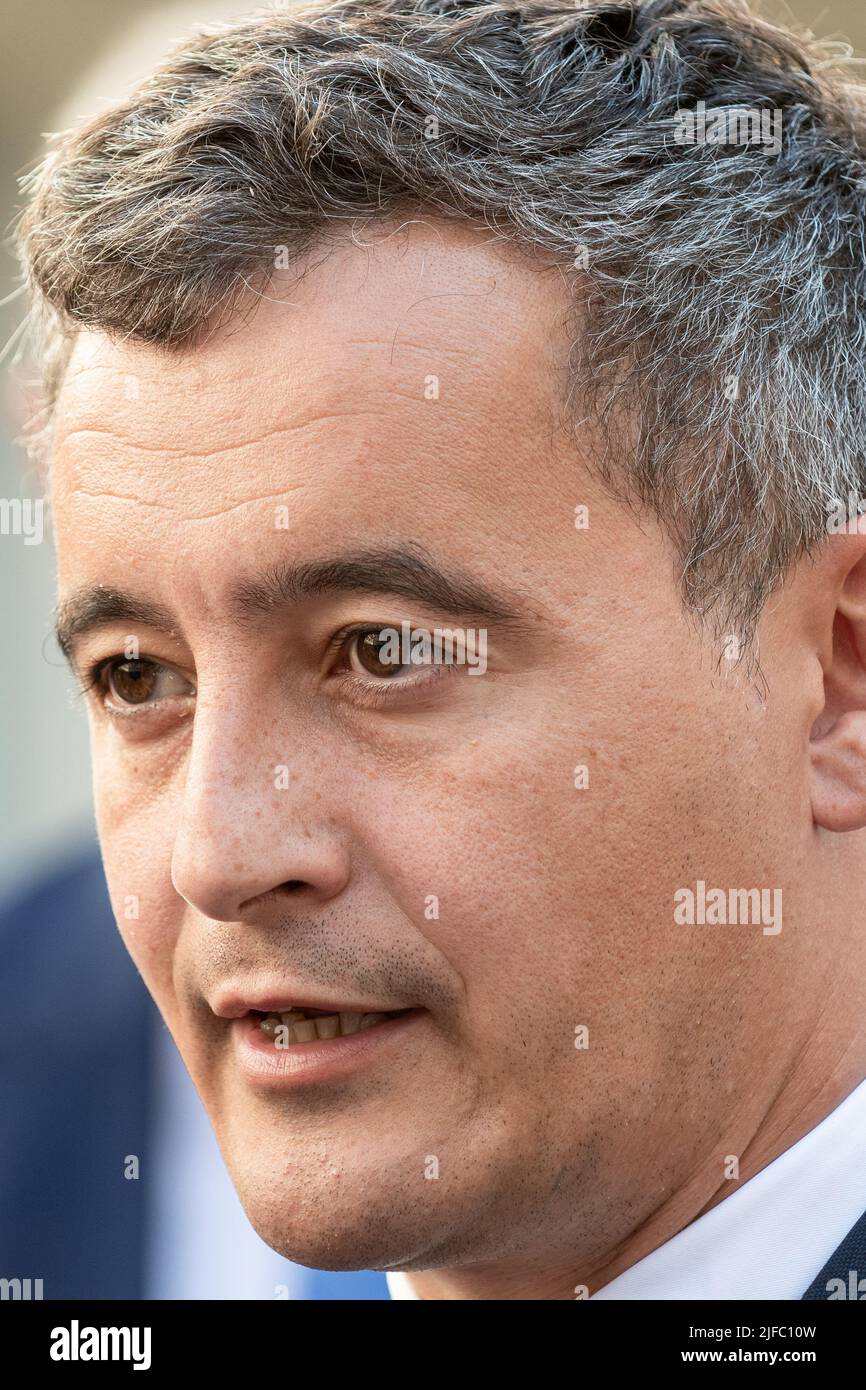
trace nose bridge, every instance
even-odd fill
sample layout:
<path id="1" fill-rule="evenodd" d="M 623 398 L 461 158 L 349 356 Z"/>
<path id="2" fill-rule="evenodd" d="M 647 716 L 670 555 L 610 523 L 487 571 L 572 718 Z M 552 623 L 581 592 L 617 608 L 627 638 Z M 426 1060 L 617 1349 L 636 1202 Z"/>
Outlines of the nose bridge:
<path id="1" fill-rule="evenodd" d="M 323 780 L 324 763 L 314 742 L 281 713 L 270 717 L 253 703 L 244 706 L 216 700 L 197 708 L 172 856 L 172 879 L 176 892 L 205 915 L 215 920 L 235 920 L 252 900 L 290 883 L 324 899 L 340 891 L 348 875 L 348 855 L 344 833 L 336 823 Z"/>

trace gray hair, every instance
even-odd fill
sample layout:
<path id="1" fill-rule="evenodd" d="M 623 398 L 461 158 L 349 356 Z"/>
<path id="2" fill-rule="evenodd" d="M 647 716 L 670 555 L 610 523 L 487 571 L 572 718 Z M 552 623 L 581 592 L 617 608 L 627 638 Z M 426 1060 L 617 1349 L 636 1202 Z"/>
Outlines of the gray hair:
<path id="1" fill-rule="evenodd" d="M 50 412 L 77 327 L 88 326 L 173 350 L 185 347 L 271 277 L 277 244 L 299 255 L 361 219 L 426 213 L 478 225 L 498 237 L 551 255 L 565 270 L 563 293 L 575 305 L 567 425 L 599 425 L 597 467 L 615 496 L 658 517 L 675 544 L 687 610 L 749 641 L 766 600 L 794 560 L 823 540 L 833 500 L 864 491 L 866 277 L 863 89 L 846 77 L 846 51 L 774 26 L 753 15 L 742 0 L 652 0 L 582 6 L 543 0 L 328 0 L 251 15 L 186 38 L 134 95 L 61 139 L 26 185 L 32 199 L 19 224 L 18 243 L 32 291 Z M 699 106 L 781 113 L 782 139 L 775 153 L 751 143 L 677 142 L 677 115 Z"/>

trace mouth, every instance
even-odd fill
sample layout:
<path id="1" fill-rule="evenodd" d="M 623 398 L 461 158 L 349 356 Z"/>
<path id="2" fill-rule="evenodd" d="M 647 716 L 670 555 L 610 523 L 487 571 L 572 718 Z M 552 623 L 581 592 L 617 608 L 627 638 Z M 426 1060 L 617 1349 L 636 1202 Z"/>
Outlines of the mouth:
<path id="1" fill-rule="evenodd" d="M 247 1016 L 256 1022 L 262 1036 L 277 1046 L 285 1048 L 299 1046 L 318 1041 L 327 1041 L 356 1034 L 380 1026 L 414 1011 L 409 1009 L 377 1012 L 330 1012 L 318 1009 L 296 1007 L 278 1011 L 250 1010 Z"/>
<path id="2" fill-rule="evenodd" d="M 382 1063 L 389 1057 L 396 1062 L 410 1032 L 417 1028 L 427 1011 L 417 1007 L 393 1010 L 327 1009 L 272 1000 L 258 1000 L 269 1008 L 249 1008 L 238 1001 L 220 1013 L 229 1017 L 234 1046 L 234 1055 L 244 1078 L 257 1089 L 284 1089 L 344 1079 L 359 1067 Z"/>

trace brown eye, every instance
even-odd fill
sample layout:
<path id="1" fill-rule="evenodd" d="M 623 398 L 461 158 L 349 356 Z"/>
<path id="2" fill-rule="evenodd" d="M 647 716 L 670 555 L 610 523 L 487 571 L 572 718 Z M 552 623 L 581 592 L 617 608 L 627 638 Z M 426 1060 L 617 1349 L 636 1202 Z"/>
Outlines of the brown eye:
<path id="1" fill-rule="evenodd" d="M 411 666 L 400 664 L 400 643 L 394 629 L 376 630 L 358 634 L 351 641 L 349 657 L 352 668 L 364 674 L 382 678 L 392 677 L 411 670 Z"/>
<path id="2" fill-rule="evenodd" d="M 116 706 L 128 709 L 154 704 L 168 697 L 183 697 L 195 695 L 195 690 L 179 672 L 154 660 L 143 659 L 115 659 L 103 668 L 102 684 L 108 708 L 113 700 Z"/>
<path id="3" fill-rule="evenodd" d="M 117 699 L 126 704 L 142 704 L 152 699 L 157 684 L 158 672 L 154 663 L 130 659 L 113 665 L 107 671 L 107 682 L 109 690 Z"/>

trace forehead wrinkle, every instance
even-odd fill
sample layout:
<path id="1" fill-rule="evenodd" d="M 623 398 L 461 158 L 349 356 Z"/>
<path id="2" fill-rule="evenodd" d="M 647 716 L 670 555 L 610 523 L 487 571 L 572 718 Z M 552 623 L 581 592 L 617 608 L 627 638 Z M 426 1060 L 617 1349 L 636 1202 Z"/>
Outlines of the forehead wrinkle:
<path id="1" fill-rule="evenodd" d="M 57 439 L 54 451 L 56 456 L 64 449 L 75 451 L 74 441 L 107 439 L 116 442 L 119 450 L 177 460 L 208 461 L 252 449 L 335 422 L 368 420 L 385 429 L 395 424 L 381 403 L 364 406 L 354 403 L 345 409 L 327 408 L 312 411 L 304 418 L 293 420 L 266 430 L 261 434 L 200 450 L 190 448 L 188 444 L 161 440 L 155 444 L 139 442 L 116 428 L 81 425 L 68 430 Z M 419 407 L 419 419 L 427 406 L 416 392 L 389 386 L 388 404 L 398 401 L 410 407 Z M 75 461 L 77 467 L 87 467 L 86 459 L 79 454 Z M 290 407 L 286 403 L 282 408 L 283 415 Z M 406 420 L 401 420 L 401 430 L 406 428 Z M 275 491 L 261 496 L 278 495 Z"/>
<path id="2" fill-rule="evenodd" d="M 376 402 L 367 406 L 353 403 L 341 410 L 333 406 L 312 411 L 304 418 L 295 419 L 285 424 L 276 424 L 259 435 L 243 438 L 222 447 L 196 451 L 185 445 L 162 442 L 156 445 L 138 441 L 116 428 L 82 424 L 58 434 L 57 449 L 80 437 L 110 437 L 127 448 L 149 453 L 182 455 L 192 458 L 201 457 L 205 458 L 236 449 L 251 447 L 281 435 L 288 434 L 330 421 L 368 417 L 387 420 L 387 413 L 381 406 L 381 393 L 377 388 Z M 389 383 L 387 400 L 399 399 L 408 405 L 426 407 L 426 403 L 416 390 Z M 290 403 L 280 401 L 279 406 L 284 413 L 290 408 Z M 355 374 L 351 379 L 353 387 L 359 386 L 358 378 Z M 228 384 L 223 386 L 223 394 L 227 388 Z"/>
<path id="3" fill-rule="evenodd" d="M 183 522 L 193 522 L 207 520 L 226 515 L 247 504 L 274 499 L 282 499 L 301 489 L 302 484 L 282 485 L 278 490 L 245 497 L 209 512 L 190 513 L 168 502 L 102 490 L 97 492 L 79 486 L 71 490 L 70 496 L 78 495 L 95 499 L 108 499 L 113 501 L 130 502 L 136 506 L 147 507 L 160 511 L 177 514 L 182 511 Z"/>

